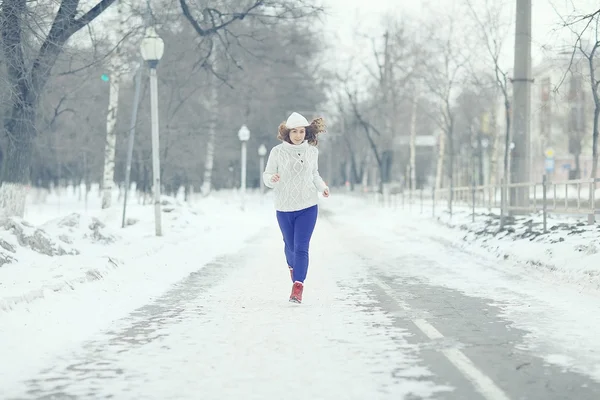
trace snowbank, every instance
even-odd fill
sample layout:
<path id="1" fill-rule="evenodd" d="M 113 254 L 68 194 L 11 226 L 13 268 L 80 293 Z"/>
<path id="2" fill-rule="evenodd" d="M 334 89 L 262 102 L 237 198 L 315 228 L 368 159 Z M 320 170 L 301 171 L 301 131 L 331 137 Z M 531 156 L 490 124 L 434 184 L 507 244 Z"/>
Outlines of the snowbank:
<path id="1" fill-rule="evenodd" d="M 99 279 L 121 264 L 118 260 L 105 251 L 105 246 L 118 240 L 119 236 L 107 230 L 106 225 L 96 218 L 74 213 L 62 218 L 53 220 L 36 227 L 24 220 L 13 218 L 0 221 L 0 294 L 0 310 L 7 310 L 19 303 L 32 301 L 43 296 L 46 291 L 54 292 L 73 287 L 84 282 Z"/>
<path id="2" fill-rule="evenodd" d="M 538 275 L 542 278 L 575 285 L 582 290 L 600 291 L 600 226 L 588 224 L 574 217 L 551 216 L 547 218 L 547 234 L 543 230 L 542 214 L 523 216 L 508 219 L 504 230 L 500 231 L 499 226 L 500 220 L 498 214 L 476 213 L 474 223 L 470 211 L 456 209 L 451 219 L 447 213 L 435 218 L 438 223 L 461 233 L 460 241 L 467 247 L 479 246 L 488 254 L 492 254 L 499 259 L 512 260 L 524 266 L 530 272 Z"/>
<path id="3" fill-rule="evenodd" d="M 127 208 L 126 228 L 122 228 L 122 205 L 116 204 L 106 210 L 100 210 L 99 196 L 91 196 L 89 204 L 84 205 L 74 191 L 65 190 L 61 195 L 45 195 L 43 202 L 28 205 L 28 213 L 25 219 L 13 218 L 0 221 L 0 311 L 9 311 L 19 304 L 28 303 L 64 290 L 75 290 L 83 284 L 104 278 L 115 270 L 124 268 L 131 272 L 144 273 L 141 262 L 151 263 L 152 257 L 167 247 L 173 247 L 184 241 L 196 241 L 200 244 L 205 243 L 208 253 L 212 253 L 211 243 L 220 237 L 229 238 L 239 229 L 241 217 L 247 223 L 254 224 L 254 229 L 247 229 L 239 234 L 241 240 L 265 224 L 261 213 L 245 213 L 240 209 L 238 196 L 231 192 L 216 193 L 206 198 L 194 198 L 191 204 L 175 198 L 162 196 L 162 217 L 163 237 L 155 237 L 153 205 L 142 205 L 132 201 Z M 266 202 L 258 196 L 249 195 L 247 199 L 250 208 Z M 28 222 L 28 217 L 35 222 Z"/>
<path id="4" fill-rule="evenodd" d="M 600 226 L 588 224 L 574 217 L 549 216 L 547 220 L 547 233 L 543 233 L 542 215 L 521 216 L 509 221 L 505 230 L 499 232 L 499 215 L 483 212 L 477 213 L 473 223 L 470 209 L 456 207 L 452 217 L 440 208 L 436 209 L 436 217 L 432 217 L 431 208 L 426 206 L 421 214 L 420 206 L 404 207 L 398 205 L 384 206 L 372 198 L 359 194 L 337 194 L 332 203 L 332 207 L 363 211 L 355 214 L 356 218 L 365 218 L 364 224 L 374 225 L 391 230 L 399 224 L 413 224 L 417 229 L 427 231 L 428 235 L 450 243 L 467 251 L 489 257 L 512 261 L 509 265 L 514 266 L 539 279 L 575 286 L 579 290 L 595 293 L 600 293 Z"/>

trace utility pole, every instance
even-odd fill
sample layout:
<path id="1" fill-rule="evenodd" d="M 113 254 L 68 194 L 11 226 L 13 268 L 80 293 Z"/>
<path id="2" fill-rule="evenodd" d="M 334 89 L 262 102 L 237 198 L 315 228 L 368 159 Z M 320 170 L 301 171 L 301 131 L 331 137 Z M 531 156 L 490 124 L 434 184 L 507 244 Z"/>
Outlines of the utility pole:
<path id="1" fill-rule="evenodd" d="M 516 11 L 515 41 L 514 54 L 513 101 L 513 136 L 514 146 L 511 159 L 511 183 L 528 182 L 530 179 L 530 160 L 531 156 L 530 141 L 530 125 L 531 103 L 530 105 L 532 76 L 531 60 L 532 0 L 517 0 Z M 529 199 L 529 188 L 525 187 L 511 191 L 511 206 L 526 207 Z"/>

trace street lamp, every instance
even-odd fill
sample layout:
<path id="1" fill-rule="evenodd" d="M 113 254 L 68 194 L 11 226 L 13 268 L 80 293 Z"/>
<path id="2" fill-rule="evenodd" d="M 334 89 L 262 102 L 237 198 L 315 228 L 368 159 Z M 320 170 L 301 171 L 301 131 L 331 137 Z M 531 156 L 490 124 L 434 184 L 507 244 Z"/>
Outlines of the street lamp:
<path id="1" fill-rule="evenodd" d="M 250 137 L 250 132 L 246 125 L 242 125 L 238 132 L 238 137 L 242 144 L 241 149 L 241 193 L 242 205 L 241 207 L 243 211 L 245 207 L 245 201 L 246 179 L 246 144 Z"/>
<path id="2" fill-rule="evenodd" d="M 264 170 L 264 158 L 267 154 L 267 150 L 264 144 L 261 144 L 260 148 L 259 146 L 258 152 L 260 159 L 259 182 L 260 181 L 261 194 L 265 193 L 264 192 L 264 183 L 262 178 L 262 174 Z"/>
<path id="3" fill-rule="evenodd" d="M 161 193 L 159 147 L 159 132 L 158 109 L 157 76 L 156 69 L 158 64 L 164 53 L 164 42 L 158 35 L 154 27 L 149 27 L 146 31 L 146 35 L 141 43 L 141 55 L 148 65 L 150 70 L 151 108 L 152 144 L 152 154 L 153 174 L 154 194 L 155 226 L 156 236 L 161 236 L 161 216 L 160 201 Z"/>

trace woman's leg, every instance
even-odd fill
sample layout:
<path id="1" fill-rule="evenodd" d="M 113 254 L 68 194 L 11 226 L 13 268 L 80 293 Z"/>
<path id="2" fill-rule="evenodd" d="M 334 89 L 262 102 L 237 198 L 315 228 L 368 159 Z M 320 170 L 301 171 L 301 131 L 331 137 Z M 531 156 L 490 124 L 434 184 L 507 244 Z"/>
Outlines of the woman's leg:
<path id="1" fill-rule="evenodd" d="M 298 281 L 303 283 L 306 278 L 309 261 L 309 256 L 308 254 L 310 241 L 315 227 L 318 213 L 318 206 L 316 205 L 301 211 L 299 211 L 296 217 L 294 229 L 294 273 L 293 272 L 294 281 Z"/>
<path id="2" fill-rule="evenodd" d="M 283 212 L 277 211 L 277 218 L 280 229 L 281 230 L 284 242 L 284 251 L 287 263 L 290 268 L 294 268 L 294 261 L 295 257 L 294 250 L 294 212 Z"/>

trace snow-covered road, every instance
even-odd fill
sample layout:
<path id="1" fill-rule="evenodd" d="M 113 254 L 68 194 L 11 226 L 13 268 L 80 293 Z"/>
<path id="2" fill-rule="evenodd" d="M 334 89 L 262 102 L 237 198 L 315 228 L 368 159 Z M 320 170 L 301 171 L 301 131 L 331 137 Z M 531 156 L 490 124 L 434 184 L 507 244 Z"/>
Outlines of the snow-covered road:
<path id="1" fill-rule="evenodd" d="M 302 305 L 287 303 L 291 284 L 282 253 L 282 244 L 275 221 L 227 254 L 216 258 L 185 278 L 130 310 L 120 309 L 120 317 L 84 335 L 86 340 L 62 340 L 62 346 L 43 355 L 43 364 L 33 370 L 31 360 L 40 356 L 34 343 L 12 343 L 14 359 L 1 361 L 26 375 L 11 374 L 9 380 L 0 378 L 0 399 L 84 399 L 103 398 L 126 399 L 422 399 L 600 399 L 600 348 L 595 341 L 600 335 L 599 298 L 524 277 L 489 258 L 454 247 L 451 240 L 421 220 L 392 221 L 392 217 L 362 207 L 352 199 L 332 200 L 323 206 L 311 249 L 311 264 Z M 16 336 L 28 337 L 27 330 L 44 328 L 34 321 L 22 326 L 12 325 Z M 48 340 L 70 330 L 55 324 L 48 327 Z"/>

